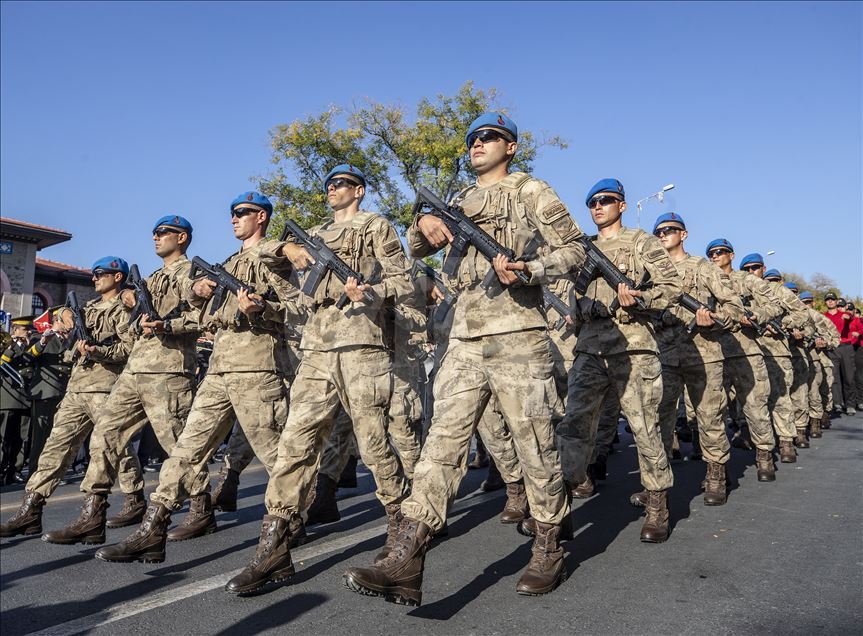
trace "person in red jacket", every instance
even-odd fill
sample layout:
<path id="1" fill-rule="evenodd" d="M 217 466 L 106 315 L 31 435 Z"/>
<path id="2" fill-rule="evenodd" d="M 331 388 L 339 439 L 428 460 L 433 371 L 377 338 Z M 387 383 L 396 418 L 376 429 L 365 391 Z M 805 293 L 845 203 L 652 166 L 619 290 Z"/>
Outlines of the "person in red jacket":
<path id="1" fill-rule="evenodd" d="M 830 354 L 834 364 L 834 383 L 833 387 L 834 411 L 842 412 L 844 410 L 847 415 L 854 415 L 857 402 L 855 382 L 855 353 L 853 344 L 856 339 L 851 329 L 854 318 L 853 313 L 848 311 L 845 299 L 838 299 L 834 293 L 828 293 L 824 298 L 828 309 L 824 314 L 836 327 L 840 335 L 840 344 Z"/>
<path id="2" fill-rule="evenodd" d="M 854 350 L 855 368 L 855 385 L 858 411 L 863 411 L 863 320 L 859 307 L 855 307 L 853 303 L 848 303 L 846 308 L 853 317 L 849 327 L 850 335 L 853 339 L 852 344 Z"/>

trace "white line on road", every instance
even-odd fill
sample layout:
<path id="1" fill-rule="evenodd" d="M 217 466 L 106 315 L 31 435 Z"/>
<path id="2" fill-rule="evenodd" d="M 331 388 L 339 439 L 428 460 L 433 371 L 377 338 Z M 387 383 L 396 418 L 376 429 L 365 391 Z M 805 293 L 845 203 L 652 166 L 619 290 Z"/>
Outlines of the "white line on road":
<path id="1" fill-rule="evenodd" d="M 26 636 L 73 636 L 139 614 L 165 606 L 224 586 L 229 580 L 242 571 L 238 569 L 233 571 L 217 575 L 182 586 L 157 592 L 112 606 L 101 611 L 34 632 L 29 632 Z M 292 556 L 295 563 L 315 558 L 333 552 L 346 549 L 369 539 L 380 536 L 386 531 L 386 524 L 376 526 L 360 532 L 353 532 L 343 537 L 315 545 L 314 544 L 292 551 Z M 500 495 L 498 493 L 481 493 L 477 492 L 469 495 L 453 506 L 449 516 L 450 521 L 471 505 Z"/>

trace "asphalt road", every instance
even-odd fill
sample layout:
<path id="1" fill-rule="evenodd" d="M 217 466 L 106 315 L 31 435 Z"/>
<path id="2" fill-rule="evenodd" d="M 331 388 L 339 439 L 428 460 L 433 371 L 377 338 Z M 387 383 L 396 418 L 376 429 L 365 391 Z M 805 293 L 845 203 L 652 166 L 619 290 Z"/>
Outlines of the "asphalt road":
<path id="1" fill-rule="evenodd" d="M 863 627 L 863 416 L 841 418 L 792 465 L 780 464 L 776 483 L 757 483 L 753 454 L 734 449 L 729 471 L 732 489 L 727 506 L 706 508 L 701 502 L 699 484 L 705 470 L 702 462 L 674 463 L 675 487 L 671 496 L 672 537 L 663 545 L 639 543 L 640 512 L 628 505 L 628 495 L 639 488 L 634 452 L 627 434 L 609 462 L 609 476 L 591 499 L 575 503 L 573 515 L 577 536 L 566 544 L 569 578 L 554 594 L 534 598 L 517 596 L 514 586 L 529 557 L 530 541 L 496 519 L 505 499 L 502 491 L 485 494 L 477 489 L 486 471 L 469 471 L 450 517 L 450 537 L 434 546 L 427 556 L 422 607 L 406 608 L 355 594 L 343 587 L 342 575 L 347 566 L 368 564 L 383 542 L 384 512 L 374 497 L 371 476 L 360 466 L 360 489 L 340 491 L 341 522 L 313 527 L 314 541 L 294 551 L 297 573 L 292 582 L 255 598 L 235 598 L 222 591 L 224 583 L 252 557 L 260 527 L 265 471 L 255 463 L 242 478 L 240 512 L 219 515 L 219 531 L 209 537 L 169 545 L 164 564 L 108 564 L 94 560 L 95 547 L 49 545 L 36 538 L 3 539 L 0 556 L 0 631 L 5 636 L 24 634 L 273 634 L 277 633 L 424 634 L 570 633 L 607 634 L 861 634 Z M 60 487 L 45 509 L 45 530 L 59 527 L 76 516 L 81 497 L 74 484 Z M 5 490 L 0 498 L 4 520 L 20 503 L 20 489 Z M 109 544 L 121 540 L 131 529 L 108 530 Z M 110 499 L 115 511 L 120 505 L 119 495 Z"/>

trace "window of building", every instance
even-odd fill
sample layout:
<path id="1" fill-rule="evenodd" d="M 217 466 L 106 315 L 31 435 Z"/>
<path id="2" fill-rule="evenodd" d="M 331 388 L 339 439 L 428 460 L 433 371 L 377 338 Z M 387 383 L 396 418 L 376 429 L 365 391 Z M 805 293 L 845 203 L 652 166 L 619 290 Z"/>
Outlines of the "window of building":
<path id="1" fill-rule="evenodd" d="M 36 316 L 40 315 L 45 311 L 47 307 L 47 303 L 45 298 L 41 294 L 35 293 L 32 296 L 32 314 Z"/>

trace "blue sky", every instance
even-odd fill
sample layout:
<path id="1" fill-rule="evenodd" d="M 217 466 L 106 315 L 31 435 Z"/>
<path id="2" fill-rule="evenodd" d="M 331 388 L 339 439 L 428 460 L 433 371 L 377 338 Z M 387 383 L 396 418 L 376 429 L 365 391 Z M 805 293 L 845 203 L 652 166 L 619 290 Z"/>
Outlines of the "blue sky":
<path id="1" fill-rule="evenodd" d="M 690 230 L 688 251 L 701 254 L 708 241 L 721 236 L 734 243 L 738 257 L 755 250 L 777 250 L 767 265 L 810 275 L 818 270 L 836 279 L 847 295 L 863 295 L 863 189 L 861 185 L 861 3 L 854 3 L 385 3 L 2 3 L 0 54 L 0 203 L 3 215 L 70 230 L 74 240 L 41 253 L 46 257 L 86 267 L 106 253 L 119 255 L 149 271 L 158 266 L 149 237 L 153 221 L 167 212 L 185 214 L 196 227 L 192 253 L 217 261 L 236 250 L 226 209 L 235 195 L 251 187 L 250 177 L 270 171 L 268 133 L 272 126 L 366 98 L 412 107 L 420 97 L 453 92 L 466 80 L 501 90 L 503 101 L 521 128 L 561 135 L 571 143 L 567 150 L 546 149 L 534 172 L 552 184 L 585 230 L 593 229 L 583 203 L 585 191 L 599 178 L 613 176 L 623 180 L 631 203 L 670 182 L 676 185 L 663 206 L 648 204 L 641 224 L 650 227 L 657 213 L 672 210 L 683 215 Z"/>

